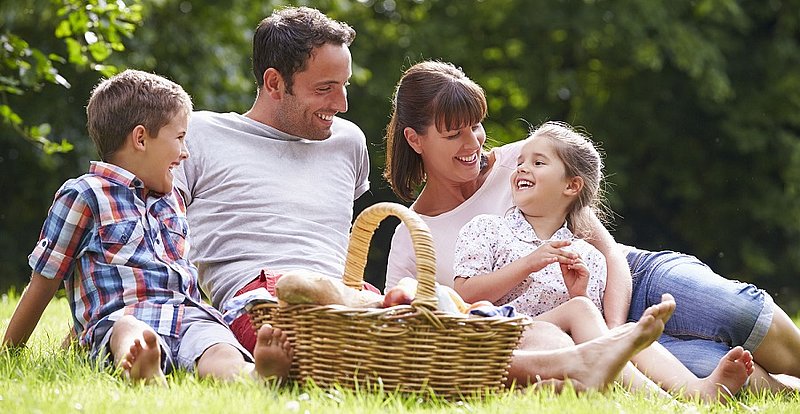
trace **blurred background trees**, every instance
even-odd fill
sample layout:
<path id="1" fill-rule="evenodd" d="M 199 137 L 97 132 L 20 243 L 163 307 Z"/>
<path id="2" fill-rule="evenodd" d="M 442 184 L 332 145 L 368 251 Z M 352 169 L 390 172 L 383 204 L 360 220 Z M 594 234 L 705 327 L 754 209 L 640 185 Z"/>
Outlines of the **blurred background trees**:
<path id="1" fill-rule="evenodd" d="M 251 30 L 274 8 L 286 4 L 313 6 L 353 26 L 359 32 L 353 45 L 354 73 L 349 90 L 350 110 L 342 116 L 359 124 L 368 136 L 372 165 L 372 191 L 358 201 L 358 209 L 381 200 L 397 201 L 380 175 L 383 164 L 383 129 L 387 124 L 393 87 L 404 69 L 423 58 L 454 62 L 486 89 L 491 113 L 485 124 L 492 145 L 524 138 L 528 128 L 546 120 L 563 120 L 586 128 L 606 152 L 609 203 L 618 216 L 611 225 L 618 241 L 648 249 L 669 249 L 693 253 L 727 277 L 754 282 L 772 293 L 780 304 L 796 312 L 800 306 L 800 290 L 794 281 L 800 273 L 800 70 L 800 0 L 678 0 L 670 2 L 579 0 L 493 0 L 456 2 L 443 0 L 359 0 L 281 1 L 141 0 L 122 2 L 55 0 L 2 2 L 3 62 L 15 58 L 6 41 L 14 35 L 45 56 L 59 76 L 14 85 L 19 91 L 2 90 L 3 104 L 29 126 L 48 125 L 32 131 L 51 142 L 75 146 L 70 152 L 50 154 L 40 139 L 26 139 L 7 117 L 0 129 L 0 181 L 4 202 L 0 204 L 0 288 L 25 285 L 30 271 L 26 263 L 55 190 L 66 178 L 81 175 L 95 155 L 85 131 L 85 104 L 92 86 L 105 74 L 128 67 L 157 72 L 182 84 L 193 97 L 197 109 L 244 112 L 251 106 L 256 88 L 250 69 Z M 396 220 L 386 220 L 373 239 L 366 279 L 382 287 L 386 252 Z M 0 85 L 27 77 L 21 68 L 3 64 Z M 81 23 L 81 13 L 96 23 L 64 30 L 64 21 Z M 92 44 L 105 42 L 105 53 L 92 53 Z M 41 59 L 28 60 L 33 67 L 46 68 Z M 72 60 L 81 54 L 89 60 Z"/>

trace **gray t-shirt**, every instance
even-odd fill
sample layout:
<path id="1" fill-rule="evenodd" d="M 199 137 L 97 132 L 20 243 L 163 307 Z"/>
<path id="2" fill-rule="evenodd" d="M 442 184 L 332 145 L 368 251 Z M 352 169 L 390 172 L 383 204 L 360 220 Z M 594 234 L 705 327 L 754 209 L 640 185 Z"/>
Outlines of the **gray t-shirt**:
<path id="1" fill-rule="evenodd" d="M 210 297 L 214 306 L 219 308 L 241 288 L 260 274 L 261 269 L 278 272 L 294 269 L 305 269 L 336 277 L 342 277 L 353 210 L 353 201 L 369 189 L 369 162 L 365 136 L 357 125 L 341 118 L 334 118 L 331 137 L 321 141 L 308 140 L 289 135 L 239 114 L 202 111 L 192 114 L 186 140 L 190 155 L 174 173 L 176 186 L 184 193 L 191 233 L 189 257 L 198 268 L 201 287 Z"/>

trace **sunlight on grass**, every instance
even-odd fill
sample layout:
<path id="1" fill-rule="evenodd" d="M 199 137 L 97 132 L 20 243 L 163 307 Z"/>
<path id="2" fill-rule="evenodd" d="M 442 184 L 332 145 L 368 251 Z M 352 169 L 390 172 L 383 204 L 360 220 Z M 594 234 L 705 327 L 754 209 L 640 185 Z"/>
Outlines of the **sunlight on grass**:
<path id="1" fill-rule="evenodd" d="M 546 413 L 707 413 L 775 413 L 800 412 L 800 398 L 797 394 L 780 396 L 744 394 L 727 406 L 653 400 L 615 387 L 605 395 L 594 393 L 578 395 L 570 391 L 557 395 L 549 391 L 510 391 L 475 400 L 449 402 L 438 399 L 379 392 L 356 392 L 340 389 L 321 389 L 311 385 L 303 387 L 296 385 L 282 387 L 245 381 L 226 383 L 201 379 L 182 371 L 170 375 L 167 388 L 151 386 L 130 386 L 111 370 L 95 367 L 80 352 L 59 350 L 60 341 L 68 331 L 69 313 L 66 299 L 54 299 L 47 309 L 32 337 L 28 348 L 18 352 L 0 352 L 0 413 L 29 413 L 80 412 L 103 413 L 140 412 L 204 413 L 233 412 L 262 413 L 268 412 L 291 413 L 459 413 L 487 412 L 519 414 Z M 12 292 L 0 298 L 0 319 L 4 331 L 16 303 L 17 296 Z"/>

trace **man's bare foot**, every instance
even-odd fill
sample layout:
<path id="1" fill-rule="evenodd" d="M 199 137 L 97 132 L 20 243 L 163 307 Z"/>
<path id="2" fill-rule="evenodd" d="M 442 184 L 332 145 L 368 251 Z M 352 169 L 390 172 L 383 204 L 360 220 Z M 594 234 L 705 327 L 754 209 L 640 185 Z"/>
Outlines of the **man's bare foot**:
<path id="1" fill-rule="evenodd" d="M 258 331 L 256 343 L 253 354 L 255 361 L 255 372 L 259 377 L 264 378 L 275 377 L 281 380 L 287 379 L 291 365 L 293 353 L 287 336 L 285 332 L 278 328 L 273 328 L 269 325 L 264 324 Z"/>
<path id="2" fill-rule="evenodd" d="M 753 373 L 753 362 L 752 355 L 741 347 L 737 346 L 729 351 L 720 361 L 717 367 L 708 377 L 700 379 L 695 383 L 694 387 L 690 387 L 686 390 L 691 394 L 697 395 L 705 401 L 712 402 L 723 401 L 731 397 L 739 391 L 745 383 L 749 375 Z"/>
<path id="3" fill-rule="evenodd" d="M 144 343 L 137 338 L 131 346 L 129 350 L 122 358 L 119 364 L 128 379 L 133 382 L 142 382 L 163 385 L 167 383 L 164 374 L 161 369 L 161 350 L 156 335 L 153 331 L 145 330 L 142 334 Z"/>

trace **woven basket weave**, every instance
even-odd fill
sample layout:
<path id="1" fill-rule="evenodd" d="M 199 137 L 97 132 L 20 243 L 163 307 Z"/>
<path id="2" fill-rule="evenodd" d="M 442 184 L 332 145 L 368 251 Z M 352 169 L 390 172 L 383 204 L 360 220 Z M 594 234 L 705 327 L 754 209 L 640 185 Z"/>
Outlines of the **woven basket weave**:
<path id="1" fill-rule="evenodd" d="M 434 391 L 438 396 L 449 397 L 467 396 L 501 389 L 506 379 L 511 356 L 528 321 L 526 317 L 471 317 L 438 311 L 435 290 L 435 261 L 432 239 L 426 224 L 408 208 L 396 203 L 378 203 L 364 210 L 355 220 L 351 233 L 343 281 L 348 287 L 361 289 L 370 240 L 379 223 L 390 215 L 398 216 L 409 229 L 416 255 L 418 284 L 416 297 L 411 305 L 400 305 L 384 309 L 305 305 L 282 307 L 272 304 L 259 304 L 250 308 L 249 313 L 255 329 L 267 322 L 286 331 L 294 348 L 295 355 L 290 376 L 298 380 L 311 379 L 322 387 L 338 384 L 349 389 L 378 386 L 387 391 L 422 392 Z"/>

